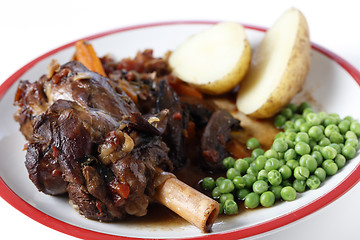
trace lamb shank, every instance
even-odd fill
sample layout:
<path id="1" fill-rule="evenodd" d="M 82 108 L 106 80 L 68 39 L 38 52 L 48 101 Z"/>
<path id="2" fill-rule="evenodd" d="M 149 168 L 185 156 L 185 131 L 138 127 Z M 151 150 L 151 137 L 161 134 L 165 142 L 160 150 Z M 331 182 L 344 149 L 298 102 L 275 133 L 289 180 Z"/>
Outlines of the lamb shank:
<path id="1" fill-rule="evenodd" d="M 241 124 L 228 113 L 219 109 L 203 100 L 197 100 L 190 97 L 183 101 L 169 84 L 169 69 L 166 61 L 154 58 L 146 51 L 139 54 L 133 61 L 144 66 L 136 69 L 128 65 L 124 66 L 124 61 L 116 62 L 108 58 L 101 59 L 108 78 L 88 69 L 79 61 L 71 61 L 61 66 L 53 62 L 48 74 L 34 82 L 20 81 L 14 103 L 18 108 L 14 118 L 20 123 L 20 130 L 28 142 L 26 146 L 26 159 L 25 164 L 31 180 L 38 190 L 46 194 L 55 195 L 67 194 L 70 202 L 79 213 L 90 219 L 109 222 L 122 219 L 127 215 L 143 216 L 147 214 L 148 205 L 157 201 L 156 197 L 157 188 L 169 178 L 175 178 L 171 173 L 175 168 L 181 168 L 189 160 L 185 143 L 189 137 L 189 126 L 194 126 L 198 133 L 203 134 L 198 143 L 203 167 L 214 170 L 220 167 L 220 160 L 229 155 L 226 149 L 226 144 L 230 139 L 230 131 L 239 129 Z"/>

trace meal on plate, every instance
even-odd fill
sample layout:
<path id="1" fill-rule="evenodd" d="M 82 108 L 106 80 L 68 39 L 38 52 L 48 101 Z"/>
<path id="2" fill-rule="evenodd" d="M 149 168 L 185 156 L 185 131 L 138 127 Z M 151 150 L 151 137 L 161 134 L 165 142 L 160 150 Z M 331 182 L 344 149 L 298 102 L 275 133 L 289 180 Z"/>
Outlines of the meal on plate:
<path id="1" fill-rule="evenodd" d="M 338 114 L 316 113 L 306 101 L 300 105 L 289 103 L 301 89 L 309 70 L 311 59 L 311 48 L 307 23 L 303 15 L 297 9 L 290 9 L 268 30 L 262 42 L 252 51 L 243 27 L 239 23 L 227 22 L 217 24 L 205 31 L 191 37 L 173 51 L 160 58 L 154 57 L 152 50 L 139 51 L 134 58 L 125 58 L 119 61 L 108 55 L 99 58 L 91 44 L 83 40 L 76 42 L 73 60 L 61 65 L 55 59 L 48 65 L 48 72 L 35 82 L 23 80 L 19 83 L 14 103 L 17 107 L 15 118 L 20 125 L 20 130 L 27 140 L 25 164 L 31 180 L 40 192 L 51 195 L 67 195 L 70 203 L 80 214 L 90 219 L 107 222 L 125 219 L 129 214 L 140 217 L 146 215 L 150 204 L 159 203 L 170 209 L 205 232 L 209 232 L 219 213 L 231 215 L 239 212 L 239 205 L 243 204 L 246 208 L 271 207 L 278 198 L 287 201 L 295 200 L 297 194 L 309 189 L 317 189 L 326 177 L 334 174 L 356 155 L 360 133 L 360 124 L 351 117 L 340 118 Z"/>

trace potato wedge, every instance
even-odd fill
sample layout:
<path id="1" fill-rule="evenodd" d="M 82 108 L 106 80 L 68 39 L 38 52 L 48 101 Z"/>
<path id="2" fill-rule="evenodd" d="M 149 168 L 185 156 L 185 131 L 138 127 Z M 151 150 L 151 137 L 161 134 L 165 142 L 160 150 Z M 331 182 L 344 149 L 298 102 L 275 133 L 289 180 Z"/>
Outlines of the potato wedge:
<path id="1" fill-rule="evenodd" d="M 286 11 L 266 33 L 264 38 L 254 52 L 250 68 L 248 74 L 241 84 L 237 97 L 236 105 L 239 111 L 256 118 L 267 118 L 273 116 L 291 101 L 291 100 L 301 89 L 309 70 L 311 61 L 311 43 L 310 43 L 308 26 L 305 18 L 299 10 L 293 8 Z"/>
<path id="2" fill-rule="evenodd" d="M 241 81 L 248 70 L 251 58 L 251 49 L 245 34 L 245 31 L 242 25 L 232 22 L 224 22 L 215 25 L 209 29 L 193 36 L 188 39 L 182 44 L 170 55 L 169 62 L 174 74 L 179 78 L 197 88 L 204 93 L 213 95 L 220 94 L 227 92 L 234 88 Z"/>

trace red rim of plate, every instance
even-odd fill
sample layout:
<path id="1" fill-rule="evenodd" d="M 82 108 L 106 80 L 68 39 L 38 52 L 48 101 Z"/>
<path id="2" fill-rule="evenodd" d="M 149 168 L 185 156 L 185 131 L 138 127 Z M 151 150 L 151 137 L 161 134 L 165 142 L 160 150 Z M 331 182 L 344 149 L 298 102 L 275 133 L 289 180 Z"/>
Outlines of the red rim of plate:
<path id="1" fill-rule="evenodd" d="M 228 232 L 211 234 L 195 237 L 190 237 L 185 239 L 207 239 L 211 240 L 222 239 L 237 239 L 249 237 L 264 233 L 286 225 L 302 218 L 318 210 L 332 202 L 344 194 L 354 186 L 360 179 L 360 164 L 358 164 L 354 170 L 333 190 L 306 205 L 299 208 L 287 214 L 274 219 L 241 229 Z M 21 198 L 8 187 L 0 176 L 0 196 L 11 205 L 24 214 L 36 221 L 44 225 L 53 229 L 72 236 L 84 239 L 101 239 L 105 240 L 110 239 L 140 239 L 137 238 L 113 235 L 90 230 L 75 226 L 64 222 L 46 214 L 32 206 Z M 58 52 L 74 45 L 76 40 L 44 54 L 25 65 L 6 80 L 0 87 L 0 99 L 17 80 L 37 63 L 42 60 Z M 216 21 L 172 21 L 137 25 L 108 31 L 87 37 L 86 40 L 96 39 L 116 33 L 139 29 L 169 25 L 188 24 L 214 24 L 219 23 Z M 330 59 L 336 62 L 351 75 L 354 80 L 360 85 L 360 72 L 348 62 L 334 53 L 318 45 L 313 43 L 312 48 L 321 53 Z M 244 28 L 265 32 L 266 28 L 244 24 Z"/>

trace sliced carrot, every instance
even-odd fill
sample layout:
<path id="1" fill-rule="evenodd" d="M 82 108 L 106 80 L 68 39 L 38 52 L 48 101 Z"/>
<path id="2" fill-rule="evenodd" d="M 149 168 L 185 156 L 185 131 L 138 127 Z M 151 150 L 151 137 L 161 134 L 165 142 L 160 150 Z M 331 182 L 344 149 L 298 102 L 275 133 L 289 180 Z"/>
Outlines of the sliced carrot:
<path id="1" fill-rule="evenodd" d="M 174 90 L 177 93 L 181 96 L 190 96 L 195 97 L 201 99 L 203 99 L 203 94 L 199 91 L 193 87 L 190 86 L 179 79 L 172 75 L 167 76 L 167 80 L 169 84 Z"/>
<path id="2" fill-rule="evenodd" d="M 90 70 L 98 73 L 104 76 L 106 76 L 106 75 L 100 60 L 97 56 L 94 49 L 92 45 L 88 43 L 83 40 L 79 40 L 75 45 L 76 50 L 75 55 L 75 60 L 79 61 L 80 62 L 86 67 Z"/>

